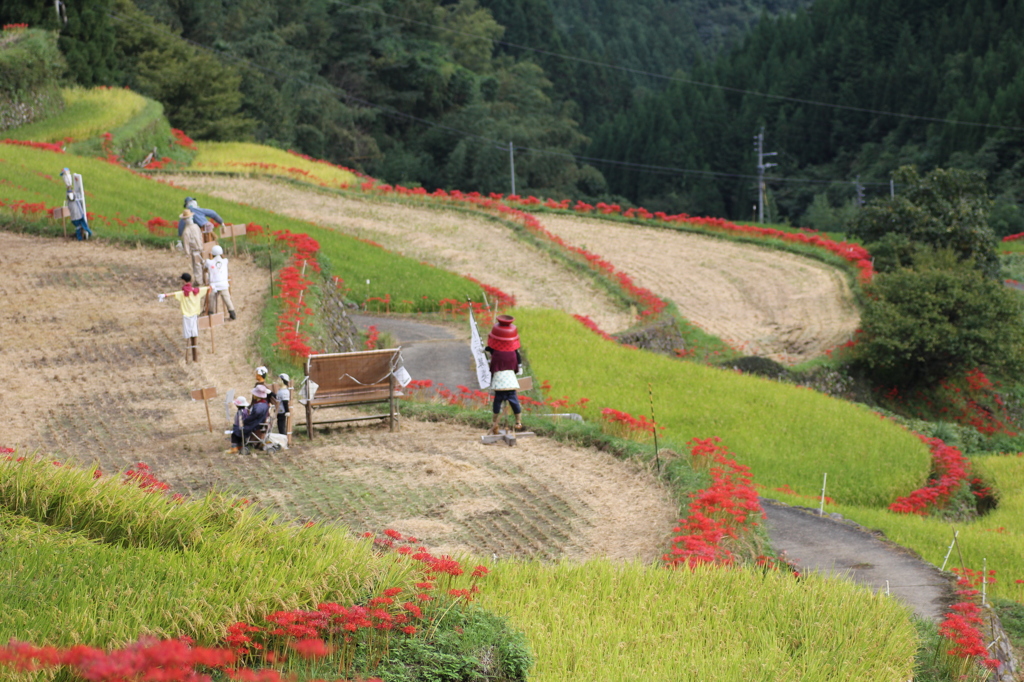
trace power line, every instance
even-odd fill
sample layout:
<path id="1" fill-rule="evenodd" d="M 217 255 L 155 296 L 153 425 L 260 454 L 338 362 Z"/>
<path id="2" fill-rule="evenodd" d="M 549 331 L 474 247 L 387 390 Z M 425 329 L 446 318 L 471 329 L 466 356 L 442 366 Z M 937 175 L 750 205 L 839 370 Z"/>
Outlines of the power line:
<path id="1" fill-rule="evenodd" d="M 595 164 L 620 167 L 629 170 L 664 175 L 689 175 L 750 180 L 760 180 L 759 175 L 692 169 L 599 158 L 565 152 L 525 146 L 514 146 L 515 150 L 525 151 Z M 340 87 L 329 84 L 312 82 L 304 78 L 303 82 L 308 87 L 321 90 L 394 118 L 410 121 L 432 128 L 445 131 L 465 138 L 478 140 L 502 149 L 508 149 L 507 142 L 446 125 L 403 112 L 388 105 L 379 104 L 350 94 Z M 200 50 L 215 53 L 227 59 L 285 80 L 295 80 L 294 74 L 280 71 L 258 63 L 251 59 L 233 53 L 212 48 L 172 33 L 167 27 L 157 23 L 158 27 Z M 763 177 L 774 182 L 827 185 L 848 184 L 849 180 L 826 180 L 779 177 Z M 109 16 L 116 20 L 142 26 L 138 20 L 112 11 Z M 878 183 L 870 182 L 863 185 L 888 186 L 888 183 Z M 337 0 L 338 4 L 346 4 Z"/>
<path id="2" fill-rule="evenodd" d="M 1024 127 L 964 121 L 881 110 L 825 102 L 762 92 L 657 73 L 608 63 L 505 41 L 482 35 L 420 21 L 339 0 L 332 0 L 332 4 L 345 6 L 356 10 L 388 17 L 414 24 L 489 41 L 505 46 L 589 65 L 657 79 L 776 100 L 881 116 L 888 116 L 934 123 L 1024 132 Z"/>

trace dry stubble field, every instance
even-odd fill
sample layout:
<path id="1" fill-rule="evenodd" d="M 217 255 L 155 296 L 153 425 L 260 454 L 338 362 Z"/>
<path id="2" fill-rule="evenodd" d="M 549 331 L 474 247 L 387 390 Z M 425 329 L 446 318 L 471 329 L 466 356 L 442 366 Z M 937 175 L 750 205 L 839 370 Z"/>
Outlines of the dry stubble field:
<path id="1" fill-rule="evenodd" d="M 354 199 L 315 189 L 303 189 L 290 183 L 258 178 L 245 179 L 225 176 L 167 175 L 162 178 L 191 190 L 251 205 L 380 243 L 387 249 L 462 275 L 469 275 L 516 297 L 518 306 L 560 309 L 572 314 L 588 315 L 607 331 L 622 331 L 632 324 L 629 314 L 616 306 L 608 294 L 588 279 L 582 278 L 544 252 L 515 238 L 511 231 L 495 222 L 454 210 L 432 210 L 384 202 Z"/>
<path id="2" fill-rule="evenodd" d="M 845 276 L 835 268 L 815 260 L 772 249 L 664 229 L 631 226 L 583 217 L 543 215 L 540 222 L 557 235 L 604 257 L 639 284 L 674 302 L 688 320 L 746 353 L 768 357 L 787 364 L 800 363 L 848 340 L 860 321 Z M 242 179 L 224 176 L 164 176 L 176 184 L 219 197 L 250 204 L 378 242 L 393 250 L 515 293 L 521 306 L 553 308 L 590 316 L 603 330 L 613 333 L 630 327 L 631 319 L 615 307 L 606 294 L 538 250 L 515 239 L 506 227 L 459 212 L 423 209 L 349 197 L 263 178 Z"/>
<path id="3" fill-rule="evenodd" d="M 241 319 L 217 330 L 216 355 L 211 355 L 207 331 L 201 339 L 201 363 L 185 364 L 177 305 L 156 302 L 156 293 L 173 291 L 186 259 L 176 252 L 37 238 L 0 232 L 0 331 L 0 371 L 8 379 L 0 399 L 7 426 L 0 443 L 113 471 L 144 461 L 177 490 L 197 494 L 214 488 L 234 491 L 265 504 L 288 518 L 341 522 L 360 532 L 391 527 L 413 534 L 439 552 L 471 551 L 502 556 L 658 558 L 677 513 L 667 491 L 648 474 L 598 451 L 568 447 L 544 439 L 522 440 L 517 448 L 481 445 L 476 431 L 456 426 L 405 421 L 399 434 L 375 424 L 335 429 L 311 445 L 300 438 L 292 450 L 253 457 L 225 454 L 227 422 L 220 399 L 210 401 L 215 433 L 208 433 L 204 407 L 187 397 L 190 389 L 206 386 L 244 391 L 252 387 L 254 314 L 267 291 L 266 273 L 243 259 L 232 259 L 232 294 Z"/>

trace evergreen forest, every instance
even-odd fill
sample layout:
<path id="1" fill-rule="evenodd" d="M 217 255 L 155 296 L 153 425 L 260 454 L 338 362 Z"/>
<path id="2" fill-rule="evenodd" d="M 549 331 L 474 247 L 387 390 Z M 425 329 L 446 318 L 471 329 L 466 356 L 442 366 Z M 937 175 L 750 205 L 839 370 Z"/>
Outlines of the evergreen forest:
<path id="1" fill-rule="evenodd" d="M 1024 85 L 1024 0 L 560 0 L 257 0 L 239 4 L 207 0 L 88 0 L 54 6 L 29 0 L 6 0 L 0 8 L 0 21 L 59 29 L 70 83 L 130 87 L 163 103 L 172 124 L 199 140 L 254 140 L 351 166 L 392 184 L 509 193 L 511 146 L 517 194 L 643 205 L 651 210 L 751 219 L 758 196 L 754 136 L 763 130 L 766 158 L 767 219 L 840 230 L 855 203 L 889 195 L 894 170 L 911 164 L 923 172 L 950 166 L 982 173 L 995 202 L 990 221 L 998 236 L 1024 230 L 1018 204 Z"/>

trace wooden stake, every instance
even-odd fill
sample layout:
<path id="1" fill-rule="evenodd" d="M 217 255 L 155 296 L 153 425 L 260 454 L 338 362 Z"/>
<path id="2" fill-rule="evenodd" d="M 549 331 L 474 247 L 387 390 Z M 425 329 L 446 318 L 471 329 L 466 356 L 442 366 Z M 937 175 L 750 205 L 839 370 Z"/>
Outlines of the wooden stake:
<path id="1" fill-rule="evenodd" d="M 191 396 L 193 400 L 203 400 L 205 406 L 209 432 L 213 432 L 212 422 L 209 409 L 209 399 L 216 397 L 217 393 L 215 387 L 208 387 L 201 389 L 196 389 L 191 391 Z"/>

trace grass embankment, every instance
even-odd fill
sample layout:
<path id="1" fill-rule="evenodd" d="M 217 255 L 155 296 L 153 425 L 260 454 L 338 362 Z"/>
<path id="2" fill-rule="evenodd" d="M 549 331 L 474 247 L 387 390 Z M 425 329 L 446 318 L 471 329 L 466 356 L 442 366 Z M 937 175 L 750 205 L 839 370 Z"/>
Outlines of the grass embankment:
<path id="1" fill-rule="evenodd" d="M 279 149 L 253 143 L 233 142 L 197 142 L 198 153 L 189 166 L 189 170 L 214 171 L 280 176 L 332 187 L 348 186 L 360 180 L 355 173 L 326 162 L 308 158 Z"/>
<path id="2" fill-rule="evenodd" d="M 62 91 L 65 107 L 61 113 L 49 118 L 9 130 L 4 135 L 12 139 L 42 142 L 60 142 L 69 138 L 75 141 L 87 140 L 123 126 L 144 110 L 148 103 L 156 103 L 128 89 L 100 88 L 89 89 L 79 88 L 67 88 Z"/>
<path id="3" fill-rule="evenodd" d="M 369 542 L 353 540 L 341 529 L 290 527 L 273 523 L 273 518 L 235 499 L 214 493 L 196 502 L 178 502 L 165 495 L 149 493 L 109 476 L 94 482 L 91 472 L 67 466 L 57 467 L 48 462 L 0 462 L 0 536 L 6 551 L 0 553 L 0 600 L 6 616 L 0 620 L 0 640 L 16 639 L 55 645 L 82 643 L 103 646 L 122 645 L 146 633 L 161 636 L 189 635 L 205 646 L 219 642 L 227 625 L 237 620 L 257 621 L 279 608 L 314 608 L 319 601 L 354 602 L 378 586 L 378 580 L 406 580 L 408 571 L 373 553 Z"/>

